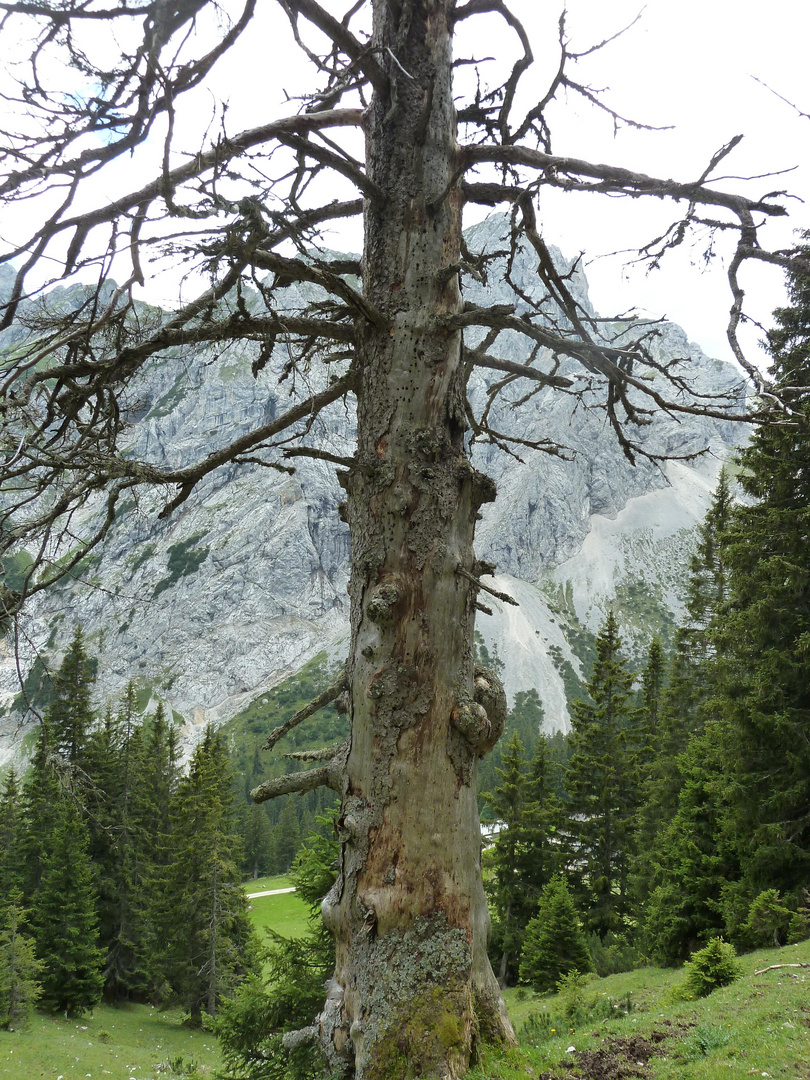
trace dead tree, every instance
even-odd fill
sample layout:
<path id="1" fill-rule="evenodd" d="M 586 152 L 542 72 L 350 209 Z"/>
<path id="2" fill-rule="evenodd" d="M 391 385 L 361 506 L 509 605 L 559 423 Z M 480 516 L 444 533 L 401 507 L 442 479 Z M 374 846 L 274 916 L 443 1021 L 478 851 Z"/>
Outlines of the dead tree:
<path id="1" fill-rule="evenodd" d="M 649 347 L 649 325 L 615 339 L 577 302 L 536 224 L 536 199 L 544 188 L 670 201 L 675 221 L 643 254 L 655 260 L 698 227 L 731 238 L 729 340 L 741 364 L 765 392 L 759 373 L 746 365 L 735 335 L 743 314 L 739 270 L 748 259 L 787 264 L 790 253 L 768 251 L 758 239 L 762 224 L 786 211 L 777 194 L 750 197 L 720 190 L 711 179 L 733 144 L 721 148 L 699 178 L 678 182 L 554 153 L 546 114 L 556 93 L 595 95 L 568 74 L 572 51 L 560 20 L 559 65 L 549 86 L 534 89 L 529 111 L 518 112 L 519 90 L 533 78 L 529 37 L 505 0 L 360 0 L 343 13 L 334 0 L 277 0 L 312 66 L 312 94 L 288 115 L 241 132 L 223 128 L 203 145 L 183 144 L 184 97 L 215 77 L 217 61 L 251 31 L 254 0 L 223 29 L 209 1 L 2 0 L 3 30 L 19 52 L 19 34 L 31 36 L 31 59 L 7 105 L 16 118 L 3 139 L 1 197 L 37 223 L 3 259 L 17 270 L 2 316 L 2 551 L 27 547 L 36 557 L 24 586 L 3 592 L 6 617 L 102 543 L 123 492 L 144 485 L 162 486 L 170 515 L 212 470 L 250 460 L 285 469 L 297 453 L 317 453 L 338 465 L 351 535 L 351 646 L 339 692 L 351 720 L 351 735 L 328 762 L 256 794 L 258 798 L 325 783 L 340 793 L 341 866 L 322 912 L 336 944 L 336 970 L 320 1017 L 300 1038 L 317 1038 L 331 1066 L 359 1078 L 463 1075 L 479 1042 L 510 1043 L 514 1037 L 486 953 L 488 914 L 481 880 L 475 770 L 503 730 L 506 700 L 496 676 L 473 666 L 473 628 L 482 579 L 495 568 L 477 561 L 472 547 L 479 509 L 496 495 L 494 483 L 469 463 L 470 436 L 505 440 L 467 404 L 466 382 L 476 366 L 503 373 L 501 382 L 597 396 L 628 458 L 641 454 L 637 432 L 655 410 L 739 417 L 737 400 L 701 397 L 690 390 L 689 363 L 661 367 Z M 278 343 L 288 350 L 290 371 L 324 359 L 336 374 L 278 418 L 182 470 L 121 455 L 131 387 L 148 362 L 177 363 L 191 344 L 255 341 L 257 373 Z M 511 222 L 507 267 L 521 243 L 533 247 L 546 303 L 515 292 L 526 310 L 465 304 L 462 273 L 486 277 L 488 260 L 466 249 L 461 229 L 466 206 L 507 207 Z M 452 55 L 459 25 L 486 15 L 500 17 L 515 43 L 514 63 L 497 86 L 475 84 L 468 100 L 457 100 L 454 80 L 470 58 Z M 151 314 L 132 300 L 155 252 L 165 245 L 210 276 L 209 288 L 165 317 Z M 349 396 L 357 410 L 357 452 L 345 461 L 300 443 L 315 417 Z M 148 160 L 158 138 L 163 147 L 150 180 L 87 208 L 95 177 L 126 159 Z M 317 256 L 319 230 L 331 221 L 362 215 L 364 243 L 360 262 Z M 279 293 L 290 281 L 318 286 L 320 299 L 305 311 L 280 310 Z M 64 310 L 47 298 L 50 284 L 95 278 L 77 309 Z M 499 357 L 499 339 L 507 330 L 526 339 L 528 360 L 523 366 Z M 335 201 L 318 201 L 324 180 L 352 193 Z M 576 360 L 578 375 L 560 373 L 561 359 Z M 245 301 L 249 285 L 261 302 Z"/>

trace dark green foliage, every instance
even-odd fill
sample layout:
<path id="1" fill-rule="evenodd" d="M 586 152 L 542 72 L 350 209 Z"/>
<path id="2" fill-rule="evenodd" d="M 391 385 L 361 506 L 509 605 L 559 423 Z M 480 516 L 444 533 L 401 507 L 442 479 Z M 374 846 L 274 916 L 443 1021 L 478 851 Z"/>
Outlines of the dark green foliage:
<path id="1" fill-rule="evenodd" d="M 540 739 L 544 716 L 543 707 L 536 690 L 532 689 L 527 691 L 520 691 L 516 694 L 514 704 L 507 717 L 504 733 L 490 754 L 479 762 L 478 771 L 479 810 L 482 820 L 490 820 L 492 816 L 492 809 L 484 793 L 493 791 L 498 781 L 499 771 L 503 766 L 503 756 L 505 748 L 513 735 L 518 735 L 528 758 L 533 755 Z"/>
<path id="2" fill-rule="evenodd" d="M 776 312 L 777 328 L 769 334 L 774 378 L 791 410 L 789 423 L 781 406 L 766 404 L 774 422 L 762 424 L 741 456 L 741 484 L 749 500 L 733 506 L 724 475 L 704 526 L 690 581 L 689 622 L 681 635 L 662 714 L 662 734 L 643 816 L 648 838 L 655 821 L 663 823 L 650 846 L 654 856 L 647 861 L 647 883 L 654 887 L 648 903 L 647 928 L 657 956 L 678 961 L 695 943 L 720 930 L 743 947 L 769 936 L 776 941 L 799 932 L 798 904 L 810 874 L 810 745 L 806 736 L 810 726 L 810 565 L 807 558 L 810 510 L 810 279 L 798 263 L 789 280 L 791 306 Z"/>
<path id="3" fill-rule="evenodd" d="M 98 942 L 97 898 L 92 867 L 88 852 L 88 835 L 75 802 L 67 795 L 60 799 L 53 830 L 48 840 L 48 849 L 43 859 L 41 882 L 31 901 L 31 920 L 35 935 L 38 957 L 43 961 L 42 980 L 42 1003 L 52 1010 L 78 1015 L 94 1007 L 101 999 L 104 982 L 102 971 L 104 953 Z"/>
<path id="4" fill-rule="evenodd" d="M 0 1027 L 7 1028 L 19 1027 L 25 1024 L 42 992 L 38 980 L 44 963 L 36 958 L 34 940 L 25 931 L 27 914 L 23 906 L 23 897 L 19 889 L 13 888 L 0 902 Z"/>
<path id="5" fill-rule="evenodd" d="M 572 751 L 565 782 L 570 814 L 568 828 L 573 838 L 571 875 L 577 882 L 577 891 L 588 929 L 603 935 L 610 930 L 619 931 L 629 904 L 628 877 L 637 804 L 637 793 L 632 767 L 637 741 L 634 725 L 636 715 L 630 702 L 633 678 L 621 653 L 621 643 L 615 618 L 610 612 L 596 639 L 597 658 L 588 685 L 591 702 L 579 701 L 573 704 L 572 729 L 569 739 Z"/>
<path id="6" fill-rule="evenodd" d="M 630 971 L 646 964 L 647 959 L 638 946 L 638 933 L 633 930 L 620 934 L 610 931 L 601 939 L 598 934 L 593 933 L 586 935 L 586 946 L 593 962 L 593 969 L 599 977 Z"/>
<path id="7" fill-rule="evenodd" d="M 517 978 L 525 930 L 536 909 L 540 892 L 554 874 L 559 858 L 554 841 L 560 814 L 556 801 L 550 792 L 548 778 L 548 757 L 544 738 L 538 739 L 531 764 L 525 760 L 523 746 L 518 734 L 514 732 L 504 748 L 501 767 L 497 768 L 498 786 L 483 796 L 501 827 L 490 850 L 486 854 L 487 867 L 492 872 L 485 883 L 493 914 L 493 924 L 490 947 L 497 976 L 504 985 L 513 983 Z"/>
<path id="8" fill-rule="evenodd" d="M 131 832 L 130 861 L 126 867 L 132 884 L 132 936 L 137 964 L 129 976 L 127 994 L 160 1000 L 166 980 L 167 927 L 171 924 L 173 901 L 170 890 L 170 869 L 174 856 L 174 823 L 172 815 L 172 800 L 179 777 L 175 728 L 167 719 L 160 703 L 154 715 L 146 719 L 139 735 L 129 812 Z"/>
<path id="9" fill-rule="evenodd" d="M 721 469 L 718 486 L 707 514 L 699 529 L 697 548 L 691 559 L 685 599 L 687 617 L 676 633 L 674 653 L 667 673 L 666 686 L 658 704 L 656 732 L 653 744 L 655 754 L 647 785 L 645 814 L 647 821 L 643 838 L 646 845 L 652 841 L 656 823 L 670 819 L 675 813 L 681 782 L 676 759 L 685 750 L 690 738 L 700 733 L 706 720 L 708 703 L 714 689 L 716 674 L 713 663 L 715 652 L 711 629 L 724 610 L 728 591 L 728 575 L 722 540 L 731 515 L 732 499 L 727 473 Z"/>
<path id="10" fill-rule="evenodd" d="M 679 762 L 679 775 L 682 783 L 676 815 L 663 825 L 654 852 L 650 855 L 653 890 L 646 912 L 646 930 L 652 957 L 660 962 L 671 964 L 683 961 L 700 942 L 723 930 L 725 923 L 721 905 L 728 881 L 735 878 L 737 870 L 733 839 L 726 834 L 728 787 L 725 774 L 730 750 L 724 725 L 719 721 L 712 721 L 700 736 L 694 737 Z"/>
<path id="11" fill-rule="evenodd" d="M 335 681 L 336 672 L 327 666 L 326 654 L 322 653 L 309 662 L 296 674 L 257 698 L 222 729 L 230 747 L 234 771 L 241 779 L 240 802 L 247 810 L 252 804 L 248 792 L 266 779 L 310 767 L 310 763 L 286 760 L 281 753 L 267 754 L 261 748 L 272 730 L 285 722 Z M 277 826 L 287 804 L 284 798 L 261 804 L 274 833 L 270 843 L 270 862 L 264 872 L 274 874 L 287 872 L 302 838 L 315 824 L 317 817 L 327 812 L 336 805 L 336 796 L 330 789 L 320 788 L 291 799 L 295 811 L 297 836 L 293 851 Z M 330 704 L 291 731 L 284 741 L 285 749 L 291 752 L 305 751 L 339 743 L 349 735 L 347 719 Z M 240 833 L 246 841 L 249 814 L 240 812 Z M 252 872 L 252 864 L 245 864 L 246 873 Z M 291 824 L 288 810 L 287 824 Z"/>
<path id="12" fill-rule="evenodd" d="M 153 589 L 153 599 L 165 591 L 171 588 L 183 577 L 193 575 L 199 568 L 208 556 L 209 548 L 205 547 L 201 549 L 196 546 L 206 534 L 202 532 L 195 534 L 186 540 L 169 546 L 167 566 L 168 576 L 160 580 Z"/>
<path id="13" fill-rule="evenodd" d="M 0 580 L 5 587 L 13 591 L 18 592 L 22 590 L 28 581 L 34 562 L 29 552 L 23 550 L 11 555 L 5 556 L 0 562 Z"/>
<path id="14" fill-rule="evenodd" d="M 277 865 L 277 847 L 273 842 L 273 830 L 263 804 L 241 804 L 238 813 L 238 825 L 243 851 L 242 868 L 244 875 L 256 878 L 273 872 Z"/>
<path id="15" fill-rule="evenodd" d="M 538 905 L 537 913 L 528 924 L 520 962 L 520 979 L 542 993 L 553 989 L 561 977 L 573 971 L 584 973 L 592 970 L 593 965 L 585 943 L 584 933 L 571 895 L 564 879 L 557 875 L 543 890 Z"/>
<path id="16" fill-rule="evenodd" d="M 637 696 L 638 717 L 636 721 L 637 729 L 634 750 L 634 770 L 636 774 L 635 780 L 638 787 L 643 788 L 651 772 L 658 740 L 666 677 L 666 662 L 660 638 L 654 637 L 650 644 L 645 665 L 641 673 L 641 684 Z"/>
<path id="17" fill-rule="evenodd" d="M 749 909 L 747 922 L 745 928 L 756 945 L 773 945 L 778 947 L 787 943 L 790 935 L 796 913 L 791 911 L 782 901 L 779 891 L 775 889 L 769 889 L 761 892 L 754 900 Z"/>
<path id="18" fill-rule="evenodd" d="M 91 734 L 86 749 L 88 783 L 84 798 L 91 840 L 90 852 L 98 875 L 99 895 L 100 939 L 106 954 L 104 969 L 106 997 L 124 999 L 144 989 L 143 958 L 146 950 L 141 922 L 137 915 L 142 885 L 137 867 L 136 828 L 133 813 L 137 784 L 142 779 L 138 767 L 142 741 L 134 685 L 129 683 L 116 711 L 108 707 L 102 725 Z"/>
<path id="19" fill-rule="evenodd" d="M 12 767 L 6 775 L 0 799 L 0 881 L 5 892 L 10 892 L 13 886 L 21 887 L 24 881 L 22 850 L 24 823 L 23 816 L 22 793 L 16 772 Z"/>
<path id="20" fill-rule="evenodd" d="M 221 736 L 209 730 L 192 757 L 188 774 L 180 780 L 171 810 L 175 820 L 173 861 L 167 869 L 168 894 L 171 898 L 171 923 L 164 928 L 168 939 L 166 972 L 171 987 L 194 1019 L 204 1011 L 215 1017 L 221 999 L 232 994 L 240 979 L 257 967 L 257 955 L 238 867 L 239 856 L 229 757 Z"/>
<path id="21" fill-rule="evenodd" d="M 735 771 L 734 829 L 746 842 L 741 846 L 742 874 L 750 900 L 767 887 L 798 898 L 799 889 L 810 881 L 810 740 L 810 561 L 807 554 L 810 535 L 810 276 L 798 261 L 788 278 L 790 306 L 775 312 L 776 326 L 768 335 L 774 380 L 792 412 L 788 424 L 781 406 L 765 405 L 773 422 L 760 425 L 740 458 L 743 471 L 739 481 L 751 501 L 734 508 L 725 539 L 725 555 L 730 571 L 729 603 L 715 634 L 718 651 L 718 704 L 733 727 L 735 739 Z"/>
<path id="22" fill-rule="evenodd" d="M 560 647 L 553 644 L 549 646 L 549 655 L 563 682 L 566 698 L 569 703 L 582 698 L 587 692 L 584 684 L 568 658 L 564 656 Z M 593 660 L 593 644 L 589 642 L 590 647 L 588 651 L 588 666 L 592 666 Z"/>
<path id="23" fill-rule="evenodd" d="M 272 838 L 272 854 L 274 871 L 280 873 L 289 873 L 302 839 L 295 799 L 289 795 L 282 800 L 282 811 Z"/>
<path id="24" fill-rule="evenodd" d="M 724 926 L 718 906 L 726 878 L 733 866 L 717 847 L 728 786 L 722 779 L 730 752 L 723 746 L 727 729 L 714 723 L 713 695 L 716 683 L 716 648 L 712 639 L 713 627 L 725 609 L 728 590 L 728 571 L 723 553 L 723 540 L 733 505 L 727 474 L 721 470 L 718 487 L 700 530 L 686 589 L 687 617 L 675 635 L 675 652 L 668 667 L 665 685 L 650 669 L 653 656 L 648 657 L 646 678 L 658 687 L 654 723 L 648 710 L 641 711 L 653 752 L 641 767 L 640 805 L 637 816 L 635 840 L 638 854 L 632 865 L 632 888 L 637 905 L 645 907 L 648 944 L 654 958 L 666 963 L 681 962 L 698 942 Z M 703 731 L 710 724 L 715 724 L 704 739 Z"/>
<path id="25" fill-rule="evenodd" d="M 95 678 L 95 668 L 86 651 L 81 627 L 77 627 L 58 672 L 54 678 L 53 699 L 45 715 L 44 728 L 50 748 L 71 765 L 84 765 L 82 758 L 88 734 L 95 719 L 91 701 L 91 693 Z"/>
<path id="26" fill-rule="evenodd" d="M 63 760 L 51 751 L 44 730 L 38 737 L 28 774 L 25 780 L 22 795 L 22 808 L 23 826 L 19 841 L 19 855 L 17 863 L 17 879 L 20 883 L 27 901 L 39 886 L 42 878 L 44 858 L 59 817 L 59 808 L 66 789 L 66 774 Z"/>
<path id="27" fill-rule="evenodd" d="M 741 975 L 741 970 L 737 961 L 734 947 L 720 938 L 715 938 L 703 949 L 695 953 L 685 965 L 686 979 L 683 990 L 684 997 L 695 998 L 706 996 L 718 988 L 728 985 Z"/>
<path id="28" fill-rule="evenodd" d="M 53 676 L 45 660 L 41 655 L 37 655 L 22 682 L 22 689 L 15 697 L 12 704 L 12 709 L 16 712 L 24 713 L 32 708 L 36 709 L 41 713 L 46 710 L 53 697 Z"/>

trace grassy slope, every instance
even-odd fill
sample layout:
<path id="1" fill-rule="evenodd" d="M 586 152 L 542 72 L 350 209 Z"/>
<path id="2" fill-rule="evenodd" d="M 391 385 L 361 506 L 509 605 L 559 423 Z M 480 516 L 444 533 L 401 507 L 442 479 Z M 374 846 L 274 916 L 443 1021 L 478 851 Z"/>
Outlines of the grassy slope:
<path id="1" fill-rule="evenodd" d="M 256 897 L 250 900 L 250 914 L 251 920 L 261 939 L 265 938 L 263 931 L 269 928 L 284 937 L 299 937 L 304 935 L 308 928 L 307 921 L 310 909 L 294 892 L 274 896 Z M 270 888 L 285 887 L 271 884 Z M 249 891 L 253 891 L 252 884 Z"/>
<path id="2" fill-rule="evenodd" d="M 251 894 L 256 892 L 288 888 L 292 886 L 290 879 L 287 875 L 274 875 L 245 880 L 243 884 L 246 893 Z"/>
<path id="3" fill-rule="evenodd" d="M 652 1080 L 728 1080 L 750 1076 L 810 1080 L 810 941 L 778 950 L 762 950 L 740 958 L 743 976 L 731 985 L 697 1001 L 678 1001 L 674 995 L 685 979 L 681 970 L 645 969 L 590 982 L 584 990 L 591 1016 L 576 1024 L 565 1019 L 559 995 L 540 997 L 507 990 L 507 1004 L 522 1046 L 505 1057 L 492 1056 L 470 1075 L 470 1080 L 525 1080 L 529 1076 L 622 1080 L 626 1077 L 646 1077 Z M 531 1015 L 546 1013 L 545 1025 L 535 1025 L 534 1038 L 527 1038 L 526 1023 Z M 629 993 L 632 1009 L 624 1016 L 612 1008 L 612 1001 L 623 1002 Z M 772 964 L 803 963 L 808 966 L 754 973 Z"/>
<path id="4" fill-rule="evenodd" d="M 762 950 L 740 958 L 743 975 L 736 983 L 698 1001 L 677 1001 L 676 992 L 685 978 L 680 970 L 648 968 L 589 982 L 584 991 L 586 1017 L 577 1023 L 566 1020 L 560 995 L 540 996 L 514 989 L 506 991 L 507 1005 L 522 1046 L 506 1055 L 488 1055 L 470 1075 L 469 1080 L 622 1080 L 633 1077 L 649 1080 L 732 1080 L 749 1076 L 788 1080 L 810 1080 L 810 940 L 781 950 Z M 144 1005 L 120 1008 L 98 1007 L 92 1017 L 77 1021 L 37 1016 L 26 1032 L 0 1032 L 0 1080 L 44 1077 L 80 1080 L 85 1077 L 148 1080 L 212 1076 L 219 1060 L 214 1036 L 181 1027 L 179 1014 L 161 1013 Z M 269 926 L 285 936 L 305 933 L 307 908 L 293 893 L 251 900 L 251 916 L 257 929 Z M 256 886 L 286 888 L 287 880 L 277 878 L 245 883 L 249 892 Z M 791 963 L 809 966 L 754 973 L 773 964 Z M 176 1062 L 181 1055 L 186 1066 L 158 1071 L 157 1064 Z M 544 1018 L 530 1031 L 526 1024 L 533 1016 Z M 198 1073 L 188 1073 L 189 1059 L 197 1061 Z M 98 1037 L 105 1028 L 110 1037 L 106 1043 Z M 629 997 L 631 1008 L 625 1015 L 623 1008 Z"/>
<path id="5" fill-rule="evenodd" d="M 36 1080 L 40 1077 L 68 1080 L 103 1080 L 106 1076 L 114 1080 L 147 1080 L 213 1077 L 222 1062 L 217 1042 L 212 1033 L 182 1027 L 182 1014 L 160 1011 L 144 1005 L 98 1006 L 91 1016 L 67 1020 L 63 1017 L 37 1015 L 24 1031 L 0 1031 L 0 1080 Z"/>

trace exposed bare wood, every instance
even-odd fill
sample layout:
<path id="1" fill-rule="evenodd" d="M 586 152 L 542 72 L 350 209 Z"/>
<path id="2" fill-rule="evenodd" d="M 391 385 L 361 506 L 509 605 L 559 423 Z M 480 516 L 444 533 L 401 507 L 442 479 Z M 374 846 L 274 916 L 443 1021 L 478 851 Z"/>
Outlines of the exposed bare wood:
<path id="1" fill-rule="evenodd" d="M 761 975 L 769 971 L 788 968 L 810 968 L 810 963 L 802 962 L 793 962 L 795 963 L 774 964 L 758 970 L 754 971 L 755 976 Z"/>
<path id="2" fill-rule="evenodd" d="M 272 731 L 263 745 L 262 749 L 268 750 L 273 748 L 280 739 L 309 717 L 337 699 L 346 690 L 346 679 L 344 675 L 282 725 Z"/>
<path id="3" fill-rule="evenodd" d="M 340 791 L 340 779 L 331 763 L 326 766 L 267 780 L 257 787 L 251 790 L 251 798 L 254 802 L 259 803 L 288 794 L 305 793 L 321 787 L 327 787 L 336 791 Z"/>
<path id="4" fill-rule="evenodd" d="M 482 582 L 463 567 L 460 565 L 456 567 L 456 572 L 470 581 L 475 585 L 477 589 L 482 590 L 500 600 L 515 606 L 520 606 L 514 598 L 503 592 L 493 589 Z"/>

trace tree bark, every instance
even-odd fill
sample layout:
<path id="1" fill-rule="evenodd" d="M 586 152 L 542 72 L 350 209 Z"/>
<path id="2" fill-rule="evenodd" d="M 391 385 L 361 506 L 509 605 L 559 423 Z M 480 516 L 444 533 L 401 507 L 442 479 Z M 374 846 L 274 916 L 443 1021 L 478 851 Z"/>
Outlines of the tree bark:
<path id="1" fill-rule="evenodd" d="M 478 506 L 494 497 L 494 484 L 471 467 L 465 448 L 465 382 L 460 332 L 439 329 L 437 320 L 462 310 L 458 274 L 443 274 L 461 255 L 461 195 L 453 179 L 458 162 L 451 83 L 451 24 L 454 0 L 419 0 L 404 4 L 375 0 L 373 44 L 388 72 L 390 93 L 376 93 L 366 116 L 367 173 L 385 198 L 365 203 L 364 297 L 385 317 L 385 325 L 359 322 L 357 402 L 358 466 L 342 476 L 353 543 L 350 590 L 352 640 L 347 672 L 352 733 L 344 777 L 339 825 L 343 839 L 339 880 L 323 904 L 324 920 L 336 938 L 336 972 L 320 1022 L 321 1042 L 333 1066 L 341 1065 L 360 1079 L 463 1076 L 480 1040 L 511 1042 L 514 1038 L 486 952 L 489 918 L 481 878 L 481 840 L 475 793 L 477 760 L 491 749 L 504 727 L 506 698 L 493 673 L 473 670 L 472 644 L 476 594 L 473 538 Z"/>

